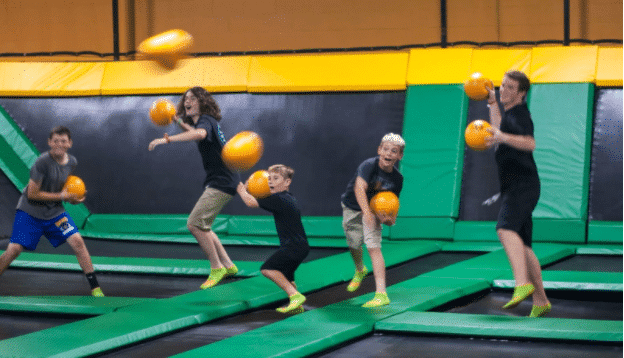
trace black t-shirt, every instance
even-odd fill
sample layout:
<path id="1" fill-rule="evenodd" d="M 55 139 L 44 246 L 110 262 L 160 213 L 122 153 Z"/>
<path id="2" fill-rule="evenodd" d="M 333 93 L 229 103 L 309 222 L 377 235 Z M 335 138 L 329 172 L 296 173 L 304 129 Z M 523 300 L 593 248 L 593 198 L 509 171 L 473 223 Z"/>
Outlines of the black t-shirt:
<path id="1" fill-rule="evenodd" d="M 504 192 L 511 188 L 521 184 L 535 185 L 539 185 L 539 178 L 535 161 L 531 151 L 527 151 L 519 150 L 505 144 L 500 144 L 496 150 L 495 157 L 498 168 L 501 192 Z M 517 135 L 534 135 L 534 127 L 526 102 L 505 111 L 501 121 L 500 129 L 502 132 Z"/>
<path id="2" fill-rule="evenodd" d="M 202 128 L 206 130 L 207 134 L 205 138 L 197 142 L 199 151 L 201 155 L 206 175 L 204 183 L 204 187 L 208 186 L 222 191 L 231 195 L 235 195 L 237 183 L 232 172 L 224 164 L 221 157 L 221 151 L 226 141 L 224 136 L 216 119 L 208 115 L 204 114 L 199 119 L 195 125 L 196 129 Z"/>
<path id="3" fill-rule="evenodd" d="M 276 227 L 281 246 L 295 246 L 299 248 L 309 248 L 306 234 L 302 223 L 300 210 L 297 201 L 290 192 L 285 191 L 273 194 L 265 198 L 257 199 L 260 207 L 272 213 L 274 217 Z"/>
<path id="4" fill-rule="evenodd" d="M 342 203 L 347 207 L 354 210 L 362 211 L 357 201 L 354 190 L 357 177 L 364 179 L 368 185 L 366 192 L 368 201 L 377 193 L 383 191 L 393 191 L 398 197 L 402 189 L 403 181 L 403 176 L 395 166 L 392 172 L 388 173 L 382 170 L 379 166 L 379 156 L 368 159 L 361 163 L 357 170 L 355 175 L 347 185 L 346 191 L 341 195 Z"/>

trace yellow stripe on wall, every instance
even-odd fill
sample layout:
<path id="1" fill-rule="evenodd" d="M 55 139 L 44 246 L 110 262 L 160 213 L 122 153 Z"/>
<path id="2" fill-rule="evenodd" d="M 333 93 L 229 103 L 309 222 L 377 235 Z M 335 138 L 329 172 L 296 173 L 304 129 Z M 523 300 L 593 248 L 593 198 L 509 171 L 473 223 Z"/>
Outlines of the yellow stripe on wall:
<path id="1" fill-rule="evenodd" d="M 86 62 L 66 63 L 44 62 L 2 62 L 0 66 L 0 96 L 81 96 L 98 95 L 100 91 L 101 80 L 106 64 L 101 62 Z"/>
<path id="2" fill-rule="evenodd" d="M 529 75 L 531 62 L 531 49 L 511 49 L 499 50 L 491 49 L 485 50 L 479 49 L 473 51 L 470 69 L 470 73 L 479 72 L 485 77 L 492 80 L 495 86 L 500 86 L 504 74 L 509 70 L 519 70 Z"/>
<path id="3" fill-rule="evenodd" d="M 410 60 L 408 65 L 407 76 L 406 80 L 408 85 L 427 84 L 453 84 L 462 83 L 469 77 L 471 67 L 472 49 L 460 48 L 462 49 L 414 49 L 410 51 Z"/>
<path id="4" fill-rule="evenodd" d="M 250 66 L 248 86 L 248 92 L 302 92 L 325 91 L 359 91 L 382 90 L 402 90 L 406 88 L 405 75 L 408 59 L 408 52 L 400 53 L 368 54 L 342 54 L 267 56 L 253 56 Z"/>
<path id="5" fill-rule="evenodd" d="M 533 83 L 559 83 L 582 82 L 594 82 L 596 77 L 596 73 L 598 50 L 598 46 L 573 46 L 569 47 L 542 47 L 534 48 L 532 52 L 531 71 L 529 77 Z"/>
<path id="6" fill-rule="evenodd" d="M 598 62 L 596 74 L 596 86 L 613 87 L 619 87 L 623 86 L 623 56 L 622 47 L 616 48 L 599 48 L 598 55 Z"/>

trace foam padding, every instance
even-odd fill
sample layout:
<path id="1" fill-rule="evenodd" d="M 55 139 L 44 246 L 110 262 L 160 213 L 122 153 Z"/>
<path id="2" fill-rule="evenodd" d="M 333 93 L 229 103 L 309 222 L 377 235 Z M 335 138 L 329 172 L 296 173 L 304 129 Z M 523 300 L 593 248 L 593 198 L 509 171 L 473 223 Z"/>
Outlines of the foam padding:
<path id="1" fill-rule="evenodd" d="M 284 320 L 174 356 L 180 358 L 215 356 L 224 357 L 272 357 L 305 356 L 322 351 L 336 345 L 371 333 L 376 322 L 392 316 L 409 309 L 416 310 L 427 310 L 455 299 L 488 288 L 489 284 L 485 281 L 449 279 L 424 279 L 418 277 L 389 287 L 387 292 L 392 301 L 391 305 L 373 309 L 362 308 L 361 305 L 373 297 L 372 293 L 293 316 Z M 280 342 L 275 344 L 257 344 L 257 342 Z M 253 344 L 254 350 L 247 349 Z"/>
<path id="2" fill-rule="evenodd" d="M 389 227 L 389 236 L 391 240 L 431 239 L 450 239 L 453 237 L 454 223 L 454 219 L 449 217 L 399 217 L 396 221 L 396 225 Z"/>
<path id="3" fill-rule="evenodd" d="M 456 335 L 474 337 L 487 337 L 521 339 L 534 338 L 554 340 L 566 340 L 596 342 L 622 342 L 622 322 L 616 321 L 572 319 L 538 318 L 468 314 L 427 312 L 405 312 L 383 320 L 375 324 L 375 331 L 422 333 L 448 335 Z"/>
<path id="4" fill-rule="evenodd" d="M 623 287 L 622 283 L 624 279 L 622 272 L 595 272 L 575 271 L 543 270 L 542 273 L 544 288 L 554 290 L 577 290 L 581 291 L 586 290 L 609 291 L 622 292 Z M 512 288 L 516 285 L 513 277 L 508 274 L 494 281 L 494 287 L 503 288 Z"/>
<path id="5" fill-rule="evenodd" d="M 486 78 L 490 79 L 497 87 L 501 85 L 502 78 L 506 72 L 512 69 L 521 71 L 528 74 L 530 70 L 531 59 L 532 53 L 530 49 L 473 49 L 471 59 L 470 73 L 480 72 Z"/>
<path id="6" fill-rule="evenodd" d="M 459 252 L 491 252 L 499 250 L 503 247 L 500 243 L 489 242 L 473 241 L 461 241 L 459 242 L 454 242 L 444 243 L 442 247 L 442 251 Z"/>
<path id="7" fill-rule="evenodd" d="M 284 92 L 347 91 L 367 91 L 402 90 L 406 89 L 405 76 L 408 60 L 408 52 L 397 53 L 359 54 L 345 54 L 256 56 L 252 58 L 249 69 L 248 86 L 248 92 Z"/>
<path id="8" fill-rule="evenodd" d="M 611 244 L 607 245 L 607 244 L 589 244 L 576 248 L 576 254 L 581 255 L 623 255 L 624 250 L 621 244 L 614 244 L 616 245 Z"/>
<path id="9" fill-rule="evenodd" d="M 101 95 L 108 95 L 181 93 L 194 86 L 201 86 L 210 92 L 244 92 L 247 87 L 247 76 L 249 68 L 250 56 L 234 56 L 232 57 L 210 57 L 180 60 L 175 69 L 171 70 L 162 67 L 152 61 L 121 61 L 107 62 L 101 81 Z"/>
<path id="10" fill-rule="evenodd" d="M 466 121 L 468 100 L 461 85 L 433 85 L 431 86 L 409 86 L 407 92 L 403 133 L 406 144 L 404 158 L 401 162 L 401 171 L 405 179 L 400 199 L 401 203 L 399 216 L 406 217 L 458 217 L 463 157 L 463 132 Z"/>
<path id="11" fill-rule="evenodd" d="M 152 298 L 109 297 L 75 296 L 42 296 L 26 297 L 22 296 L 18 297 L 6 296 L 0 298 L 0 310 L 5 311 L 62 314 L 99 315 L 113 312 L 121 307 L 144 303 L 156 300 Z"/>
<path id="12" fill-rule="evenodd" d="M 469 77 L 471 68 L 471 59 L 473 50 L 465 48 L 450 48 L 446 49 L 414 49 L 410 50 L 410 57 L 408 66 L 406 79 L 408 85 L 454 84 L 462 84 Z M 445 99 L 443 96 L 437 100 Z"/>
<path id="13" fill-rule="evenodd" d="M 84 229 L 88 231 L 99 232 L 124 233 L 145 234 L 190 234 L 187 225 L 188 214 L 92 214 L 87 220 L 85 224 Z M 218 215 L 215 220 L 212 226 L 212 230 L 217 234 L 226 233 L 228 224 L 229 216 L 225 215 Z"/>
<path id="14" fill-rule="evenodd" d="M 26 96 L 31 97 L 54 96 L 92 96 L 99 95 L 102 77 L 107 63 L 101 62 L 0 62 L 0 96 Z"/>
<path id="15" fill-rule="evenodd" d="M 530 77 L 532 83 L 541 83 L 584 82 L 589 83 L 594 81 L 596 77 L 596 71 L 598 56 L 598 46 L 559 46 L 555 47 L 537 47 L 532 49 L 532 55 Z"/>
<path id="16" fill-rule="evenodd" d="M 454 228 L 454 235 L 453 237 L 454 241 L 494 241 L 498 242 L 498 238 L 495 227 L 496 227 L 496 222 L 492 221 L 456 221 Z"/>
<path id="17" fill-rule="evenodd" d="M 623 73 L 622 69 L 623 61 L 623 51 L 622 47 L 616 47 L 612 48 L 602 47 L 598 49 L 598 60 L 596 74 L 596 80 L 595 82 L 597 86 L 610 87 L 623 87 Z"/>
<path id="18" fill-rule="evenodd" d="M 587 242 L 590 243 L 617 243 L 622 244 L 623 240 L 623 226 L 622 222 L 600 221 L 590 221 L 588 225 Z"/>

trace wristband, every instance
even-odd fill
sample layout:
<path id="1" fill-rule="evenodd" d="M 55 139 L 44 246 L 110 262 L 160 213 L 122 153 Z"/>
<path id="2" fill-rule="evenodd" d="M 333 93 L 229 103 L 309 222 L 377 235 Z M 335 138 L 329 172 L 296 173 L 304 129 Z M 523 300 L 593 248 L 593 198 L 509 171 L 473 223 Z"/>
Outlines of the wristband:
<path id="1" fill-rule="evenodd" d="M 165 133 L 164 138 L 167 144 L 169 144 L 171 142 L 169 137 L 168 134 Z"/>

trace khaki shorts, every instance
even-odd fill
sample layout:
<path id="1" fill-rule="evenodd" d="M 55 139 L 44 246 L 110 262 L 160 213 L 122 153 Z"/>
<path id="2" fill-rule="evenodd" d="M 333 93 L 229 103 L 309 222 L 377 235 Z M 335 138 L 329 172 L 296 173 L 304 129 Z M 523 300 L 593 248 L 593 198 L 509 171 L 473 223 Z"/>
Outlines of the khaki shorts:
<path id="1" fill-rule="evenodd" d="M 351 209 L 341 203 L 343 210 L 343 227 L 349 248 L 356 249 L 365 244 L 367 248 L 381 248 L 382 232 L 381 223 L 377 223 L 376 227 L 371 229 L 365 228 L 362 222 L 362 212 Z"/>
<path id="2" fill-rule="evenodd" d="M 223 208 L 234 196 L 213 188 L 207 187 L 195 205 L 187 220 L 187 225 L 197 227 L 202 230 L 210 232 L 212 224 L 217 216 Z"/>

